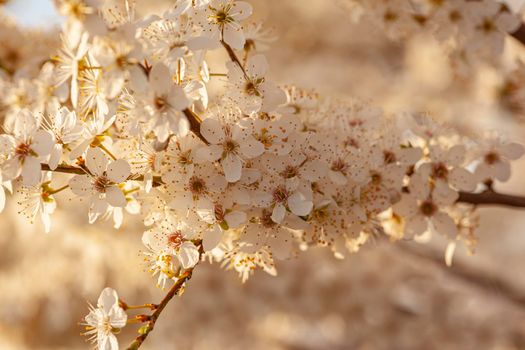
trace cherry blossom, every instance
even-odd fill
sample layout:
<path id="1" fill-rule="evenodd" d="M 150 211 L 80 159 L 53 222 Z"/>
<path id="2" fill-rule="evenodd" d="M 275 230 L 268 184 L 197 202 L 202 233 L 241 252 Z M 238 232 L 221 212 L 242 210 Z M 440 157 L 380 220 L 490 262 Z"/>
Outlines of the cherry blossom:
<path id="1" fill-rule="evenodd" d="M 74 194 L 83 197 L 88 196 L 90 206 L 95 214 L 102 214 L 106 212 L 108 204 L 114 207 L 125 207 L 127 202 L 124 194 L 119 184 L 125 181 L 129 176 L 131 172 L 129 163 L 122 159 L 117 160 L 110 162 L 108 158 L 100 148 L 91 148 L 87 151 L 85 164 L 87 169 L 87 175 L 75 175 L 70 181 L 69 185 Z"/>
<path id="2" fill-rule="evenodd" d="M 86 332 L 84 333 L 97 347 L 97 349 L 112 350 L 118 350 L 119 348 L 117 339 L 114 333 L 116 333 L 127 324 L 127 315 L 123 308 L 119 306 L 119 299 L 116 291 L 110 288 L 105 288 L 100 295 L 97 303 L 97 307 L 90 306 L 90 312 L 85 318 L 85 324 Z"/>
<path id="3" fill-rule="evenodd" d="M 219 160 L 224 171 L 225 177 L 228 182 L 235 182 L 241 179 L 242 173 L 243 162 L 247 159 L 255 158 L 264 152 L 264 146 L 251 135 L 250 135 L 238 125 L 229 125 L 213 118 L 207 118 L 202 122 L 201 129 L 202 134 L 210 144 L 209 146 L 204 146 L 198 149 L 196 155 L 199 161 L 212 161 Z"/>
<path id="4" fill-rule="evenodd" d="M 9 158 L 2 164 L 2 177 L 4 181 L 14 179 L 21 175 L 25 185 L 31 186 L 36 184 L 40 181 L 41 175 L 41 162 L 45 160 L 50 153 L 53 146 L 53 139 L 49 132 L 39 129 L 38 122 L 31 112 L 27 110 L 23 110 L 18 115 L 15 121 L 12 135 L 4 134 L 0 135 L 0 152 Z"/>

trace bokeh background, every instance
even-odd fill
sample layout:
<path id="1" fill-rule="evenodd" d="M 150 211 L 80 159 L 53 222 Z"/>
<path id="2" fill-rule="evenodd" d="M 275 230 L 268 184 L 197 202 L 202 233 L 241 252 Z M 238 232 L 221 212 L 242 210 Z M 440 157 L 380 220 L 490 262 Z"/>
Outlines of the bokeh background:
<path id="1" fill-rule="evenodd" d="M 338 260 L 325 250 L 312 250 L 295 259 L 278 263 L 278 278 L 258 272 L 243 285 L 234 272 L 222 270 L 218 265 L 200 264 L 183 296 L 172 301 L 143 347 L 147 349 L 277 349 L 299 350 L 328 349 L 485 349 L 504 350 L 525 349 L 525 210 L 492 207 L 480 209 L 479 243 L 473 256 L 459 246 L 450 269 L 444 263 L 445 240 L 437 237 L 425 245 L 409 242 L 393 245 L 380 239 L 369 244 L 358 253 L 344 260 Z M 340 0 L 249 0 L 255 7 L 255 17 L 273 27 L 278 39 L 267 53 L 273 80 L 316 90 L 323 95 L 361 98 L 389 111 L 431 112 L 433 116 L 453 124 L 467 133 L 494 128 L 513 140 L 525 142 L 524 116 L 519 111 L 506 109 L 500 91 L 524 49 L 510 39 L 503 67 L 478 65 L 462 75 L 451 69 L 447 57 L 431 38 L 418 37 L 402 42 L 393 42 L 368 23 L 354 24 Z M 86 208 L 66 200 L 59 203 L 50 234 L 44 234 L 42 227 L 17 214 L 19 207 L 12 200 L 0 218 L 0 349 L 85 349 L 90 347 L 79 334 L 83 329 L 78 324 L 87 312 L 87 301 L 95 302 L 104 286 L 112 286 L 129 305 L 159 301 L 163 295 L 145 269 L 140 255 L 142 224 L 129 218 L 120 230 L 113 229 L 110 223 L 87 224 Z M 24 26 L 43 31 L 54 30 L 62 22 L 47 0 L 12 0 L 4 10 Z M 504 192 L 525 195 L 525 159 L 514 164 L 512 181 L 496 188 Z M 142 11 L 160 11 L 166 1 L 139 1 Z M 122 346 L 132 339 L 135 328 L 130 326 L 119 337 Z M 519 9 L 524 1 L 514 1 L 512 5 Z"/>

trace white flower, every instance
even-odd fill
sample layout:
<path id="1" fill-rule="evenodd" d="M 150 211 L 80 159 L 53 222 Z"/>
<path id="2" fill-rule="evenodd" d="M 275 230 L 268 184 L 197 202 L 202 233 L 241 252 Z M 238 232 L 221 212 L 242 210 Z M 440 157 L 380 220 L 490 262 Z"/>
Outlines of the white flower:
<path id="1" fill-rule="evenodd" d="M 476 189 L 477 181 L 476 176 L 461 166 L 464 161 L 466 150 L 463 145 L 456 145 L 450 148 L 446 148 L 439 146 L 430 146 L 430 155 L 431 162 L 423 163 L 416 170 L 417 174 L 426 179 L 430 178 L 434 180 L 436 189 L 435 197 L 437 194 L 448 198 L 445 200 L 455 200 L 457 197 L 457 190 L 467 191 L 470 192 Z M 426 181 L 422 180 L 422 184 Z"/>
<path id="2" fill-rule="evenodd" d="M 228 182 L 235 182 L 241 179 L 243 163 L 246 159 L 250 159 L 260 156 L 264 151 L 264 145 L 257 140 L 236 124 L 231 125 L 213 118 L 206 118 L 201 125 L 201 133 L 211 145 L 203 146 L 196 151 L 196 158 L 201 162 L 207 162 L 219 160 L 224 171 L 225 177 Z"/>
<path id="3" fill-rule="evenodd" d="M 97 349 L 102 350 L 119 350 L 118 342 L 114 333 L 119 331 L 127 324 L 127 315 L 123 308 L 119 306 L 119 299 L 116 291 L 110 288 L 105 288 L 100 295 L 97 304 L 96 308 L 90 305 L 90 312 L 85 318 L 85 325 L 87 330 L 85 333 L 93 343 L 97 345 Z"/>
<path id="4" fill-rule="evenodd" d="M 106 143 L 109 143 L 112 139 L 103 135 L 113 124 L 116 118 L 116 115 L 106 120 L 104 117 L 97 117 L 91 118 L 83 124 L 82 133 L 82 137 L 78 138 L 79 144 L 72 149 L 69 156 L 70 160 L 74 160 L 82 156 L 87 149 L 90 145 L 97 144 L 101 144 L 107 147 Z"/>
<path id="5" fill-rule="evenodd" d="M 262 208 L 271 208 L 272 211 L 271 218 L 275 223 L 282 223 L 288 210 L 295 215 L 301 217 L 306 216 L 311 212 L 313 205 L 311 194 L 311 189 L 308 194 L 308 188 L 299 188 L 297 182 L 286 182 L 280 179 L 276 179 L 270 176 L 266 176 L 263 180 L 264 183 L 260 186 L 260 190 L 256 191 L 251 198 L 254 206 Z"/>
<path id="6" fill-rule="evenodd" d="M 477 166 L 475 172 L 477 178 L 481 181 L 492 179 L 496 179 L 503 182 L 509 180 L 511 173 L 510 160 L 516 160 L 522 157 L 524 153 L 524 148 L 522 145 L 515 143 L 508 143 L 498 138 L 493 138 L 484 141 L 481 152 L 482 160 Z"/>
<path id="7" fill-rule="evenodd" d="M 469 8 L 466 14 L 470 17 L 471 29 L 471 35 L 466 43 L 468 48 L 472 50 L 479 50 L 484 51 L 488 50 L 494 54 L 498 54 L 502 52 L 504 47 L 506 33 L 510 33 L 516 30 L 519 26 L 521 22 L 516 16 L 506 9 L 498 2 L 491 0 L 484 0 L 476 2 L 469 2 Z"/>
<path id="8" fill-rule="evenodd" d="M 82 175 L 76 175 L 70 180 L 69 184 L 72 192 L 79 196 L 89 196 L 90 206 L 94 213 L 102 214 L 106 212 L 108 204 L 114 207 L 125 207 L 127 203 L 125 195 L 119 185 L 123 182 L 130 176 L 131 170 L 129 163 L 122 159 L 117 160 L 110 162 L 105 154 L 98 148 L 91 148 L 87 151 L 85 164 L 90 174 Z"/>
<path id="9" fill-rule="evenodd" d="M 245 37 L 240 22 L 249 17 L 252 13 L 252 6 L 248 3 L 243 1 L 227 0 L 211 0 L 209 6 L 205 8 L 203 15 L 205 18 L 199 23 L 203 28 L 204 34 L 215 41 L 222 40 L 234 49 L 243 49 L 245 42 Z"/>
<path id="10" fill-rule="evenodd" d="M 22 198 L 19 203 L 22 208 L 21 211 L 32 223 L 36 217 L 39 216 L 44 226 L 44 231 L 49 234 L 51 227 L 51 217 L 57 206 L 56 201 L 53 195 L 56 191 L 50 188 L 49 184 L 51 179 L 51 173 L 47 171 L 44 180 L 40 183 L 31 187 L 23 187 L 20 192 L 21 192 Z"/>
<path id="11" fill-rule="evenodd" d="M 24 185 L 31 186 L 37 184 L 41 178 L 41 162 L 45 160 L 50 153 L 53 146 L 53 140 L 51 134 L 45 130 L 38 129 L 38 123 L 32 113 L 27 110 L 22 110 L 18 115 L 15 121 L 13 131 L 13 135 L 5 134 L 0 135 L 0 153 L 10 158 L 2 164 L 2 178 L 4 181 L 16 179 L 18 176 L 22 175 Z"/>
<path id="12" fill-rule="evenodd" d="M 228 73 L 228 80 L 232 87 L 228 91 L 228 95 L 241 109 L 244 113 L 249 114 L 260 111 L 265 112 L 269 112 L 274 111 L 277 107 L 286 103 L 287 97 L 284 91 L 265 78 L 268 70 L 268 64 L 265 56 L 258 54 L 249 58 L 244 71 L 234 62 L 227 63 Z"/>
<path id="13" fill-rule="evenodd" d="M 62 41 L 62 47 L 55 59 L 58 62 L 57 69 L 56 85 L 59 86 L 71 79 L 70 88 L 70 96 L 73 106 L 76 107 L 78 102 L 78 75 L 80 67 L 78 67 L 89 49 L 88 42 L 89 35 L 81 30 L 83 29 L 78 22 L 66 22 L 63 33 L 67 33 L 61 35 Z"/>
<path id="14" fill-rule="evenodd" d="M 55 111 L 46 119 L 44 119 L 45 126 L 54 134 L 55 142 L 48 163 L 51 170 L 55 170 L 61 159 L 64 146 L 69 144 L 81 138 L 83 130 L 83 126 L 79 123 L 75 112 L 70 110 L 66 107 L 61 107 Z"/>
<path id="15" fill-rule="evenodd" d="M 206 198 L 201 198 L 196 204 L 196 212 L 202 221 L 206 222 L 210 226 L 205 231 L 203 235 L 203 246 L 206 252 L 215 248 L 219 243 L 222 237 L 222 232 L 230 229 L 234 229 L 239 227 L 246 222 L 247 217 L 245 212 L 226 207 L 220 203 L 214 203 L 210 200 Z"/>
<path id="16" fill-rule="evenodd" d="M 167 281 L 171 279 L 176 280 L 177 276 L 181 269 L 188 269 L 193 267 L 199 262 L 200 258 L 199 248 L 190 240 L 194 234 L 188 226 L 182 223 L 173 222 L 171 217 L 149 230 L 144 232 L 142 239 L 143 244 L 148 248 L 149 252 L 145 252 L 148 262 L 150 272 L 154 275 L 158 275 L 158 286 L 164 288 Z"/>
<path id="17" fill-rule="evenodd" d="M 405 232 L 409 237 L 420 236 L 428 230 L 433 230 L 443 235 L 451 237 L 455 237 L 458 231 L 454 220 L 443 210 L 448 206 L 452 205 L 456 200 L 439 196 L 435 196 L 428 191 L 428 186 L 422 189 L 413 191 L 407 194 L 403 194 L 401 201 L 394 205 L 394 209 L 395 213 L 405 218 Z"/>
<path id="18" fill-rule="evenodd" d="M 184 136 L 188 134 L 190 126 L 188 121 L 181 111 L 189 106 L 189 101 L 185 94 L 183 89 L 179 85 L 175 85 L 171 77 L 172 76 L 167 66 L 162 63 L 156 63 L 152 68 L 149 75 L 149 84 L 146 88 L 147 97 L 146 98 L 145 111 L 149 114 L 151 128 L 160 142 L 166 141 L 170 135 L 170 131 L 174 133 L 178 136 Z"/>

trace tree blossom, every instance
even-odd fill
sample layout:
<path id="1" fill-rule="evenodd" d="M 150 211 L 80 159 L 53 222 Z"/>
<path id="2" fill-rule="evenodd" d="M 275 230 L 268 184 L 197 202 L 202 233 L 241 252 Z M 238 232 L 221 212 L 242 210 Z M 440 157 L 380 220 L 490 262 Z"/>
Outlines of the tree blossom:
<path id="1" fill-rule="evenodd" d="M 25 185 L 31 186 L 36 184 L 40 181 L 41 175 L 41 162 L 45 160 L 50 153 L 53 146 L 53 139 L 49 132 L 39 129 L 39 123 L 30 111 L 24 109 L 18 115 L 15 121 L 12 135 L 6 134 L 0 135 L 0 152 L 9 158 L 2 164 L 2 177 L 4 181 L 14 179 L 21 175 Z"/>
<path id="2" fill-rule="evenodd" d="M 114 333 L 118 333 L 120 329 L 126 326 L 127 322 L 127 315 L 123 308 L 119 306 L 119 299 L 116 291 L 110 288 L 105 288 L 100 295 L 97 303 L 97 307 L 90 306 L 90 312 L 85 318 L 85 324 L 86 331 L 84 334 L 101 350 L 118 350 L 119 348 L 117 339 Z"/>
<path id="3" fill-rule="evenodd" d="M 122 159 L 117 160 L 110 162 L 106 155 L 98 148 L 91 148 L 87 151 L 85 164 L 87 169 L 87 175 L 75 175 L 70 181 L 69 185 L 74 194 L 83 197 L 88 196 L 90 207 L 95 214 L 102 214 L 106 212 L 108 204 L 114 207 L 126 207 L 126 200 L 125 195 L 119 185 L 127 179 L 131 172 L 129 163 Z"/>
<path id="4" fill-rule="evenodd" d="M 261 155 L 264 151 L 264 146 L 251 135 L 250 135 L 238 125 L 229 125 L 214 118 L 207 118 L 202 122 L 201 129 L 202 134 L 210 144 L 209 146 L 204 146 L 198 149 L 196 155 L 199 161 L 211 161 L 220 160 L 227 182 L 235 182 L 241 179 L 243 163 L 246 159 L 254 158 Z"/>

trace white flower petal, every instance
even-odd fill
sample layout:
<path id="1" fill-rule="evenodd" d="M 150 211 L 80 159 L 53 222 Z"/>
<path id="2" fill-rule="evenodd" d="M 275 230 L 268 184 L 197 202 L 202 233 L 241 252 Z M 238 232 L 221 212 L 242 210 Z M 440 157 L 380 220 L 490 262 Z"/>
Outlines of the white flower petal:
<path id="1" fill-rule="evenodd" d="M 523 145 L 516 143 L 509 143 L 502 146 L 501 151 L 502 155 L 508 159 L 512 160 L 516 160 L 522 157 L 525 151 Z"/>
<path id="2" fill-rule="evenodd" d="M 113 289 L 108 287 L 106 287 L 101 293 L 98 299 L 97 305 L 101 308 L 108 314 L 113 307 L 114 305 L 118 305 L 118 296 L 117 292 Z"/>
<path id="3" fill-rule="evenodd" d="M 232 229 L 237 228 L 246 222 L 247 218 L 247 216 L 245 212 L 241 211 L 233 211 L 225 215 L 225 220 L 227 223 L 229 228 Z"/>
<path id="4" fill-rule="evenodd" d="M 236 21 L 241 21 L 251 16 L 253 9 L 250 3 L 249 3 L 242 1 L 237 1 L 233 2 L 232 7 L 229 13 Z"/>
<path id="5" fill-rule="evenodd" d="M 288 205 L 290 209 L 295 215 L 300 216 L 304 216 L 308 215 L 311 211 L 313 207 L 312 201 L 308 200 L 307 197 L 300 192 L 294 192 L 288 199 Z"/>
<path id="6" fill-rule="evenodd" d="M 225 175 L 226 180 L 231 183 L 238 181 L 241 177 L 242 173 L 242 164 L 241 160 L 237 155 L 229 153 L 221 162 Z"/>
<path id="7" fill-rule="evenodd" d="M 125 207 L 127 203 L 127 201 L 124 194 L 121 189 L 117 186 L 112 186 L 106 189 L 106 197 L 107 201 L 111 206 L 116 207 Z"/>
<path id="8" fill-rule="evenodd" d="M 107 172 L 106 172 L 108 179 L 117 184 L 121 183 L 127 179 L 131 173 L 131 166 L 127 161 L 123 159 L 119 159 L 110 163 L 107 168 Z"/>
<path id="9" fill-rule="evenodd" d="M 22 170 L 21 174 L 24 185 L 31 186 L 38 184 L 41 179 L 42 174 L 40 162 L 34 157 L 26 157 L 22 166 Z"/>
<path id="10" fill-rule="evenodd" d="M 159 96 L 163 95 L 167 95 L 170 90 L 174 86 L 171 76 L 171 74 L 167 66 L 161 62 L 157 62 L 159 63 L 154 64 L 150 72 L 149 77 L 150 84 L 154 91 L 155 95 Z"/>
<path id="11" fill-rule="evenodd" d="M 466 191 L 470 192 L 475 190 L 477 184 L 476 177 L 471 173 L 465 169 L 456 167 L 450 171 L 448 178 L 451 185 L 460 190 Z"/>
<path id="12" fill-rule="evenodd" d="M 194 267 L 199 261 L 200 256 L 198 248 L 194 244 L 190 242 L 185 242 L 181 244 L 178 253 L 178 257 L 181 264 L 184 269 L 188 269 Z"/>
<path id="13" fill-rule="evenodd" d="M 33 137 L 33 141 L 31 145 L 31 149 L 36 152 L 36 153 L 40 158 L 49 155 L 54 145 L 54 141 L 52 136 L 49 132 L 42 130 L 38 130 Z"/>
<path id="14" fill-rule="evenodd" d="M 206 230 L 203 234 L 203 247 L 206 252 L 210 251 L 217 247 L 220 242 L 222 238 L 222 232 L 219 228 L 218 225 L 213 225 L 213 226 L 210 230 Z"/>
<path id="15" fill-rule="evenodd" d="M 414 215 L 414 216 L 407 218 L 406 222 L 405 223 L 405 232 L 410 236 L 414 236 L 419 235 L 427 230 L 428 224 L 426 218 L 421 215 Z"/>
<path id="16" fill-rule="evenodd" d="M 200 130 L 205 139 L 211 143 L 216 144 L 221 143 L 224 139 L 225 135 L 222 126 L 219 121 L 213 118 L 207 118 L 202 121 Z"/>
<path id="17" fill-rule="evenodd" d="M 108 157 L 104 153 L 101 149 L 97 148 L 92 148 L 90 147 L 86 154 L 86 165 L 91 173 L 98 176 L 102 175 L 107 168 L 109 161 Z"/>
<path id="18" fill-rule="evenodd" d="M 73 193 L 79 196 L 86 196 L 92 194 L 94 189 L 93 190 L 93 185 L 89 176 L 85 175 L 75 175 L 74 177 L 70 179 L 69 183 L 69 187 Z"/>
<path id="19" fill-rule="evenodd" d="M 443 212 L 438 212 L 433 215 L 431 221 L 435 231 L 441 235 L 447 236 L 452 238 L 456 237 L 457 233 L 458 233 L 456 224 L 451 217 L 447 214 Z"/>
<path id="20" fill-rule="evenodd" d="M 273 221 L 276 223 L 281 223 L 283 220 L 286 213 L 286 210 L 283 204 L 279 203 L 277 203 L 273 209 L 271 217 L 272 221 Z"/>
<path id="21" fill-rule="evenodd" d="M 240 149 L 244 156 L 248 158 L 254 158 L 260 156 L 265 150 L 265 148 L 263 144 L 254 138 L 250 136 L 248 137 L 247 137 L 245 141 L 241 143 L 240 148 Z"/>
<path id="22" fill-rule="evenodd" d="M 224 26 L 223 35 L 223 40 L 235 50 L 241 50 L 244 46 L 246 40 L 241 26 L 233 25 L 229 24 Z"/>

